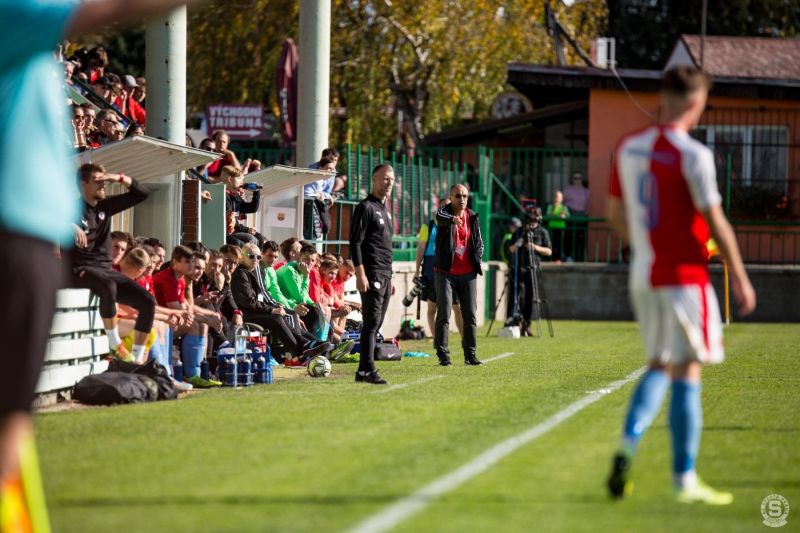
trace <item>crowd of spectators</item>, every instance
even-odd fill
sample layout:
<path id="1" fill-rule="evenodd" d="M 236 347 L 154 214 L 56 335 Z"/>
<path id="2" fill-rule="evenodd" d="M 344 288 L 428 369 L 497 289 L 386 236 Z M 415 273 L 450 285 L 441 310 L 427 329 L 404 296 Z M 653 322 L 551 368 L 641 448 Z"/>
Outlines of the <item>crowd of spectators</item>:
<path id="1" fill-rule="evenodd" d="M 59 53 L 59 58 L 63 65 L 66 84 L 68 88 L 68 104 L 72 109 L 72 145 L 80 151 L 95 149 L 106 144 L 124 139 L 129 136 L 143 135 L 146 122 L 146 80 L 142 77 L 137 78 L 130 74 L 121 75 L 108 71 L 109 59 L 106 50 L 99 45 L 90 49 L 76 48 L 70 43 L 63 43 Z"/>
<path id="2" fill-rule="evenodd" d="M 75 270 L 73 284 L 101 291 L 104 321 L 113 357 L 141 364 L 152 358 L 170 370 L 178 359 L 182 362 L 184 381 L 175 383 L 182 389 L 220 386 L 219 381 L 201 376 L 201 362 L 207 358 L 213 373 L 215 351 L 233 344 L 237 329 L 246 323 L 253 324 L 269 332 L 275 363 L 298 368 L 316 355 L 323 354 L 334 360 L 351 352 L 355 342 L 343 338 L 348 314 L 360 306 L 344 300 L 344 285 L 355 272 L 352 262 L 330 254 L 320 255 L 312 244 L 295 238 L 286 239 L 282 244 L 265 238 L 261 244 L 247 242 L 242 247 L 227 243 L 218 250 L 211 250 L 199 242 L 176 246 L 167 261 L 165 246 L 155 238 L 135 237 L 120 231 L 108 231 L 107 219 L 98 213 L 121 210 L 146 197 L 146 189 L 133 180 L 122 175 L 109 175 L 98 165 L 86 164 L 80 170 L 87 199 L 100 186 L 108 182 L 127 182 L 129 192 L 115 196 L 95 195 L 99 201 L 93 205 L 86 203 L 85 213 L 95 215 L 86 227 L 76 227 L 76 254 L 87 258 L 80 270 Z M 125 284 L 135 281 L 136 291 Z M 106 310 L 111 300 L 116 306 Z"/>
<path id="3" fill-rule="evenodd" d="M 274 364 L 302 366 L 319 353 L 335 359 L 351 352 L 355 342 L 343 339 L 348 314 L 361 306 L 344 300 L 344 284 L 354 274 L 353 262 L 328 254 L 320 256 L 313 244 L 292 237 L 279 245 L 245 224 L 247 214 L 258 212 L 260 193 L 258 186 L 243 183 L 247 174 L 261 170 L 261 161 L 250 159 L 240 160 L 230 147 L 230 136 L 220 129 L 200 143 L 199 148 L 219 154 L 219 159 L 190 171 L 186 178 L 225 185 L 227 243 L 218 250 L 208 250 L 201 242 L 176 246 L 167 257 L 167 250 L 159 240 L 111 230 L 107 235 L 108 243 L 99 243 L 95 252 L 103 257 L 98 279 L 88 279 L 97 272 L 85 264 L 72 283 L 102 292 L 105 325 L 113 357 L 141 364 L 152 358 L 172 372 L 173 365 L 181 360 L 184 379 L 176 383 L 181 390 L 222 385 L 219 381 L 201 377 L 201 362 L 208 358 L 212 372 L 215 366 L 212 353 L 233 343 L 237 329 L 247 323 L 265 329 L 276 347 Z M 146 81 L 129 74 L 121 75 L 109 71 L 109 57 L 104 47 L 77 48 L 65 42 L 58 55 L 64 69 L 72 120 L 73 146 L 79 151 L 92 150 L 134 135 L 143 135 L 146 122 Z M 311 185 L 308 195 L 321 202 L 315 213 L 327 206 L 345 186 L 344 178 L 335 175 L 338 151 L 327 148 L 320 161 L 310 167 L 331 171 L 331 177 Z M 119 178 L 98 166 L 83 165 L 85 187 L 96 188 Z M 144 189 L 128 177 L 130 192 L 106 199 L 104 194 L 100 204 L 86 208 L 93 213 L 107 208 Z M 93 235 L 89 229 L 77 227 L 76 242 L 81 250 L 78 234 Z M 107 232 L 111 228 L 106 222 L 97 220 Z"/>

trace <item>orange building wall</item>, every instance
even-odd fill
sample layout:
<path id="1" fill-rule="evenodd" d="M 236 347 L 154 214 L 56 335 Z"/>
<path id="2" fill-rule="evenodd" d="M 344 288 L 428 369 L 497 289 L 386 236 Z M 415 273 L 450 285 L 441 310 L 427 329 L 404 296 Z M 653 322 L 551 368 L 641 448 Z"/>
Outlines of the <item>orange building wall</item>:
<path id="1" fill-rule="evenodd" d="M 630 132 L 658 122 L 644 114 L 623 91 L 601 90 L 592 90 L 590 94 L 589 111 L 589 144 L 587 168 L 590 190 L 589 215 L 595 217 L 605 217 L 612 158 L 613 152 L 620 140 Z M 740 241 L 746 255 L 745 260 L 756 261 L 769 261 L 768 255 L 775 261 L 780 261 L 783 254 L 777 250 L 795 249 L 796 235 L 785 235 L 792 242 L 781 243 L 775 242 L 783 228 L 771 228 L 771 237 L 751 235 Z M 710 98 L 708 104 L 718 108 L 746 108 L 763 107 L 767 109 L 783 109 L 800 110 L 800 103 L 792 101 L 774 101 L 728 98 Z M 633 96 L 645 110 L 655 117 L 659 115 L 659 95 L 652 93 L 633 92 Z M 800 156 L 793 150 L 789 153 L 789 179 L 800 176 Z M 793 206 L 800 206 L 800 188 L 793 186 L 789 190 L 790 202 Z M 792 144 L 800 144 L 800 127 L 790 131 Z M 794 231 L 793 227 L 786 231 Z"/>

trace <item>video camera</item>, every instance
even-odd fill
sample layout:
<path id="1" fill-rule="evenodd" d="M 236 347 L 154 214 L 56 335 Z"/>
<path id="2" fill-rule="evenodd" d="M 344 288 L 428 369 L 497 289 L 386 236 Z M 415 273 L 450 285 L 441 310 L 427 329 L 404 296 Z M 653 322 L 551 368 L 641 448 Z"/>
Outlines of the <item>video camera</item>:
<path id="1" fill-rule="evenodd" d="M 524 198 L 520 198 L 522 207 L 525 212 L 525 219 L 524 224 L 529 227 L 536 225 L 541 224 L 542 220 L 542 211 L 538 204 L 538 200 L 534 198 Z"/>

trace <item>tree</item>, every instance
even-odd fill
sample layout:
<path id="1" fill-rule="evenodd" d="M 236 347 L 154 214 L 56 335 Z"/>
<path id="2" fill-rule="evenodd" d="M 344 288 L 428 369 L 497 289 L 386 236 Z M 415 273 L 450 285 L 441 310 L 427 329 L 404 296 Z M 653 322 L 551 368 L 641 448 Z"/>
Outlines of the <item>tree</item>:
<path id="1" fill-rule="evenodd" d="M 280 55 L 282 42 L 287 36 L 295 34 L 298 23 L 298 2 L 293 0 L 218 0 L 189 8 L 188 59 L 187 81 L 189 106 L 201 112 L 209 102 L 235 102 L 263 103 L 278 112 L 275 91 L 275 69 Z"/>
<path id="2" fill-rule="evenodd" d="M 399 126 L 419 145 L 424 142 L 425 134 L 460 122 L 465 117 L 486 118 L 493 98 L 505 89 L 506 69 L 509 60 L 552 64 L 555 56 L 544 23 L 544 5 L 541 0 L 416 0 L 333 0 L 331 47 L 331 108 L 345 111 L 343 123 L 333 125 L 333 141 L 389 146 L 398 136 Z M 221 1 L 190 10 L 189 102 L 199 110 L 210 101 L 253 101 L 265 103 L 276 109 L 274 73 L 283 40 L 297 35 L 298 3 L 287 0 L 249 0 L 233 4 Z M 561 22 L 587 51 L 605 21 L 605 1 L 589 0 L 568 8 L 559 1 L 555 9 Z M 302 69 L 303 49 L 298 50 Z"/>
<path id="3" fill-rule="evenodd" d="M 424 141 L 425 134 L 459 122 L 464 117 L 486 117 L 493 99 L 505 88 L 506 67 L 509 60 L 552 64 L 555 55 L 544 22 L 544 5 L 541 1 L 521 0 L 506 2 L 483 0 L 421 0 L 417 2 L 402 2 L 390 0 L 343 1 L 337 2 L 338 34 L 345 38 L 335 40 L 333 55 L 343 61 L 333 66 L 337 97 L 353 102 L 368 102 L 372 109 L 347 104 L 349 137 L 373 137 L 372 132 L 380 132 L 373 142 L 383 143 L 398 136 L 398 122 L 418 146 Z M 555 7 L 560 19 L 584 48 L 588 49 L 599 28 L 605 24 L 604 2 L 588 1 L 569 8 L 560 3 Z"/>
<path id="4" fill-rule="evenodd" d="M 662 69 L 681 34 L 700 34 L 701 27 L 702 0 L 609 0 L 608 36 L 615 38 L 617 60 L 620 67 Z M 708 0 L 707 35 L 783 37 L 795 37 L 800 31 L 800 3 L 795 0 Z"/>

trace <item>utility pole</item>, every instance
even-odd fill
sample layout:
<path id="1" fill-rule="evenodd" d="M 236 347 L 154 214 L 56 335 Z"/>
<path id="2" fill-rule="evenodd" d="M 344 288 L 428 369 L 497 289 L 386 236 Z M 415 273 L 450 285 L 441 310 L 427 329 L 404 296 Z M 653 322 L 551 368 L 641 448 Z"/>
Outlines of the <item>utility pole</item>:
<path id="1" fill-rule="evenodd" d="M 187 6 L 181 6 L 169 13 L 148 22 L 146 29 L 146 78 L 148 82 L 146 135 L 182 145 L 185 141 L 186 127 L 186 68 L 187 34 Z M 133 221 L 136 234 L 158 237 L 169 250 L 180 242 L 182 203 L 182 184 L 183 172 L 165 177 L 147 184 L 151 191 L 151 198 L 136 208 L 137 215 Z"/>

